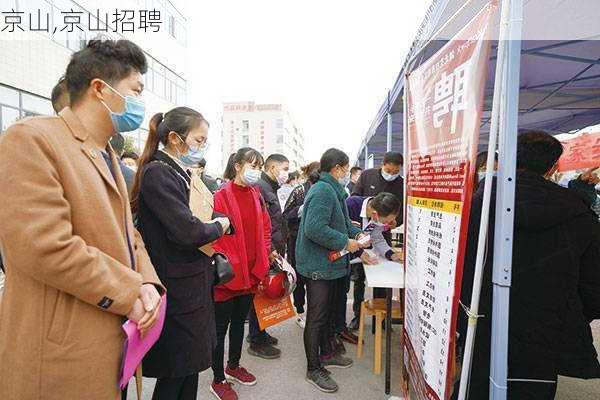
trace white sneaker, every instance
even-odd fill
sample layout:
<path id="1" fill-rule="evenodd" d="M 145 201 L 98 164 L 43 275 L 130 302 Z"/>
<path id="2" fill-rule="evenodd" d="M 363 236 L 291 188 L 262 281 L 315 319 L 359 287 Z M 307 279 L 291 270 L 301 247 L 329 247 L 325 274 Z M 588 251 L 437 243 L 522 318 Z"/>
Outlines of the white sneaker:
<path id="1" fill-rule="evenodd" d="M 306 324 L 306 322 L 303 316 L 301 315 L 300 314 L 296 320 L 296 324 L 301 328 L 304 329 Z"/>

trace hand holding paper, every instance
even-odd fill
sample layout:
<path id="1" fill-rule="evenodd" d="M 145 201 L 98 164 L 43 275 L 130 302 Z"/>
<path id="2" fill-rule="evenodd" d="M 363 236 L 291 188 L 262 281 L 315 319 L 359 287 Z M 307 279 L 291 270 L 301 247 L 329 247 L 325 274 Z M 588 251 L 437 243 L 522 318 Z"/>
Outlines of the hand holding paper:
<path id="1" fill-rule="evenodd" d="M 167 306 L 166 295 L 163 295 L 161 301 L 154 311 L 156 314 L 156 320 L 143 337 L 137 324 L 131 320 L 124 323 L 123 328 L 126 335 L 123 352 L 121 375 L 119 384 L 121 389 L 125 387 L 146 354 L 159 338 L 163 328 L 165 319 Z M 143 310 L 142 302 L 138 299 L 135 303 L 139 302 Z"/>
<path id="2" fill-rule="evenodd" d="M 368 265 L 373 265 L 378 263 L 378 258 L 376 255 L 372 254 L 368 251 L 366 251 L 361 254 L 360 258 L 363 264 Z"/>

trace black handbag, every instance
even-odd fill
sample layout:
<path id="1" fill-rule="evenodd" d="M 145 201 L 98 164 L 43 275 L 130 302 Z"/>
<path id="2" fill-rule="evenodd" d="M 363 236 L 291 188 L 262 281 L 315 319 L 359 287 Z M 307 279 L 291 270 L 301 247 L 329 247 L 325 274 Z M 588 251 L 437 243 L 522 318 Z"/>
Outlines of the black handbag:
<path id="1" fill-rule="evenodd" d="M 218 285 L 225 284 L 231 281 L 235 276 L 232 266 L 226 256 L 220 253 L 216 253 L 211 257 L 214 268 L 214 285 Z"/>

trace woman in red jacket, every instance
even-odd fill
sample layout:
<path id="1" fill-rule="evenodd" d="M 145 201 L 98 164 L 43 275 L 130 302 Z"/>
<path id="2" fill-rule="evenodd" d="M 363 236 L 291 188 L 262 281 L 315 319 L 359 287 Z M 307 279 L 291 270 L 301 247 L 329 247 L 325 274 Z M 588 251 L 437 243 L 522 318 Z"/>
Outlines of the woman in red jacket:
<path id="1" fill-rule="evenodd" d="M 244 334 L 244 324 L 253 298 L 253 294 L 259 282 L 265 278 L 269 268 L 269 257 L 271 242 L 271 223 L 266 207 L 258 189 L 252 186 L 261 178 L 261 169 L 264 163 L 262 155 L 252 148 L 242 148 L 230 157 L 224 176 L 229 182 L 214 195 L 214 210 L 229 216 L 233 229 L 233 234 L 221 237 L 214 245 L 215 250 L 226 255 L 234 269 L 235 277 L 230 282 L 215 287 L 214 291 L 217 346 L 213 353 L 213 365 L 214 380 L 210 389 L 216 397 L 222 400 L 236 400 L 237 395 L 226 378 L 233 380 L 243 385 L 254 385 L 257 379 L 239 364 Z M 229 327 L 229 354 L 227 366 L 224 370 L 224 340 Z"/>

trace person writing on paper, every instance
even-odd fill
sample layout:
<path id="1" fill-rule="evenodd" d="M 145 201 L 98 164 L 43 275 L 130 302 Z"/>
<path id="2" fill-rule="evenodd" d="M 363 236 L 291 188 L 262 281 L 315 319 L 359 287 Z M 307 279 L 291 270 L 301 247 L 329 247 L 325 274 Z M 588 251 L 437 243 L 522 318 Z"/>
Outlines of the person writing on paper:
<path id="1" fill-rule="evenodd" d="M 361 248 L 358 240 L 362 234 L 361 230 L 350 221 L 345 201 L 348 195 L 345 190 L 350 174 L 349 158 L 345 153 L 332 147 L 324 153 L 320 161 L 320 178 L 309 190 L 304 202 L 296 246 L 296 269 L 305 279 L 307 290 L 307 314 L 304 335 L 304 344 L 307 361 L 307 371 L 306 380 L 324 392 L 330 393 L 338 391 L 338 386 L 325 367 L 347 368 L 352 366 L 352 360 L 344 357 L 332 347 L 334 336 L 333 328 L 335 313 L 336 296 L 340 290 L 344 290 L 344 283 L 349 271 L 349 256 L 345 255 L 331 262 L 329 253 L 344 250 L 355 252 Z M 366 253 L 363 257 L 366 263 L 371 262 Z"/>
<path id="2" fill-rule="evenodd" d="M 153 399 L 176 399 L 181 400 L 196 399 L 198 383 L 198 373 L 210 367 L 216 339 L 212 293 L 212 287 L 215 276 L 211 258 L 198 248 L 220 238 L 229 228 L 229 219 L 222 217 L 206 224 L 196 217 L 190 208 L 190 195 L 191 171 L 204 156 L 208 145 L 207 140 L 209 124 L 199 112 L 187 107 L 177 107 L 164 114 L 155 114 L 150 121 L 148 137 L 139 165 L 132 194 L 132 208 L 137 215 L 140 230 L 148 249 L 149 254 L 159 276 L 167 287 L 167 313 L 162 335 L 146 356 L 143 363 L 143 372 L 145 376 L 157 378 Z"/>
<path id="3" fill-rule="evenodd" d="M 255 186 L 260 179 L 264 161 L 262 155 L 256 150 L 247 147 L 240 149 L 230 157 L 224 176 L 228 181 L 225 186 L 215 193 L 214 201 L 215 211 L 224 213 L 230 216 L 235 233 L 223 237 L 214 244 L 214 248 L 228 257 L 236 276 L 229 282 L 215 287 L 214 292 L 217 345 L 213 353 L 213 361 L 212 366 L 214 377 L 210 390 L 219 399 L 226 400 L 237 399 L 237 395 L 228 379 L 247 386 L 256 385 L 256 377 L 240 365 L 241 354 L 244 335 L 244 324 L 253 300 L 253 295 L 260 281 L 264 279 L 269 269 L 269 255 L 271 251 L 271 222 L 266 203 L 261 197 L 259 188 Z M 224 340 L 229 329 L 229 352 L 227 365 L 224 369 Z"/>
<path id="4" fill-rule="evenodd" d="M 118 383 L 124 338 L 122 325 L 127 317 L 137 323 L 142 335 L 155 324 L 160 308 L 160 294 L 164 290 L 151 263 L 140 235 L 134 228 L 125 182 L 109 140 L 115 133 L 138 129 L 144 117 L 143 78 L 148 66 L 144 52 L 131 41 L 93 40 L 72 55 L 65 73 L 65 80 L 70 99 L 69 105 L 61 109 L 59 115 L 28 118 L 16 122 L 0 137 L 0 168 L 8 173 L 0 175 L 0 222 L 0 247 L 6 270 L 6 283 L 0 306 L 0 400 L 57 400 L 85 398 L 92 400 L 119 399 Z"/>
<path id="5" fill-rule="evenodd" d="M 350 218 L 354 225 L 370 235 L 373 251 L 377 257 L 393 261 L 402 261 L 402 253 L 394 251 L 385 238 L 384 233 L 389 231 L 390 227 L 394 225 L 398 215 L 401 211 L 401 201 L 394 194 L 383 192 L 373 197 L 351 196 L 346 201 Z M 338 306 L 339 314 L 336 323 L 336 330 L 342 340 L 354 344 L 358 343 L 358 337 L 352 333 L 346 327 L 346 309 L 345 305 L 350 284 L 350 278 L 346 283 L 346 292 L 342 297 Z M 353 310 L 354 316 L 350 326 L 357 326 L 360 318 L 360 307 L 364 300 L 365 282 L 364 269 L 361 264 L 361 268 L 357 268 L 357 272 L 361 274 L 360 279 L 355 280 Z M 360 262 L 359 258 L 352 261 Z M 360 256 L 361 252 L 353 255 Z"/>

